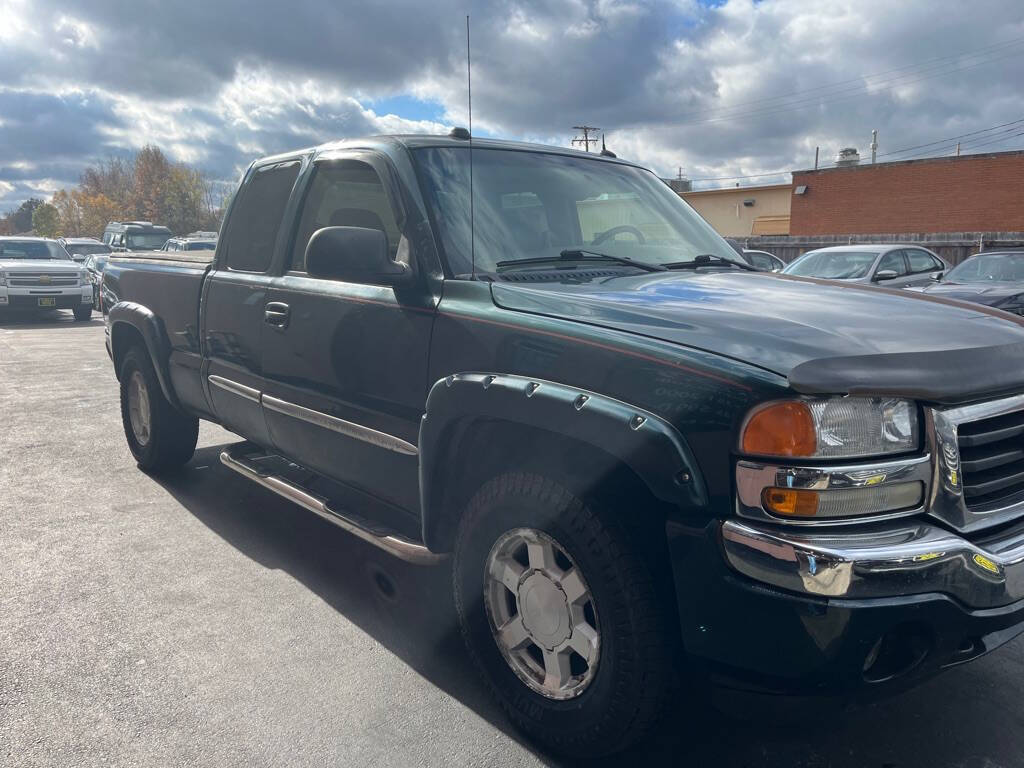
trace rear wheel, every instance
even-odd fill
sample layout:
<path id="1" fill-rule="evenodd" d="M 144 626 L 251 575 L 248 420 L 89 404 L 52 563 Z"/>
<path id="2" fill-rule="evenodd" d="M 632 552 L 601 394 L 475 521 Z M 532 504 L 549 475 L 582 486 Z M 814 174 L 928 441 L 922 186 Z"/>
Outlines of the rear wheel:
<path id="1" fill-rule="evenodd" d="M 595 508 L 550 479 L 537 475 L 512 472 L 490 481 L 473 497 L 461 522 L 456 544 L 454 571 L 456 605 L 468 650 L 513 722 L 548 747 L 571 757 L 591 757 L 619 751 L 642 737 L 662 714 L 674 673 L 667 620 L 645 559 L 611 512 Z"/>
<path id="2" fill-rule="evenodd" d="M 198 438 L 198 419 L 187 415 L 173 407 L 164 395 L 147 352 L 142 346 L 134 346 L 126 353 L 120 368 L 121 408 L 124 431 L 129 447 L 140 468 L 155 471 L 178 467 L 191 460 Z"/>
<path id="3" fill-rule="evenodd" d="M 79 307 L 73 309 L 74 320 L 81 322 L 90 320 L 93 307 L 90 305 Z"/>

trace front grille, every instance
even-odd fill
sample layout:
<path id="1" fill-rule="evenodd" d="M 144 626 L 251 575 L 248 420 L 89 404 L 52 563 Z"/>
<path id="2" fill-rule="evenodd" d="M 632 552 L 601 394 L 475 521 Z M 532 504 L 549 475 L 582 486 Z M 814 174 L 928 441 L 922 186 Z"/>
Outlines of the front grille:
<path id="1" fill-rule="evenodd" d="M 78 282 L 77 276 L 60 273 L 56 274 L 48 273 L 19 273 L 18 276 L 12 276 L 8 278 L 9 285 L 15 287 L 25 287 L 42 288 L 64 286 L 75 286 Z"/>
<path id="2" fill-rule="evenodd" d="M 1015 501 L 1024 496 L 1024 410 L 960 424 L 958 430 L 958 442 L 964 499 L 968 508 L 982 510 Z"/>

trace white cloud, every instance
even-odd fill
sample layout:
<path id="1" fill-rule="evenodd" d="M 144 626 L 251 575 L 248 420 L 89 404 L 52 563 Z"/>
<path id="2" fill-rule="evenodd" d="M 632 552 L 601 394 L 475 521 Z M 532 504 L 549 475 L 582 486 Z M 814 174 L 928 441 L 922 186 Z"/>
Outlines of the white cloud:
<path id="1" fill-rule="evenodd" d="M 867 147 L 871 130 L 878 128 L 882 153 L 980 129 L 1024 116 L 1024 20 L 1018 0 L 990 0 L 981 14 L 954 0 L 762 0 L 730 0 L 709 8 L 690 0 L 480 0 L 472 5 L 474 128 L 479 133 L 568 144 L 574 125 L 584 121 L 606 130 L 610 149 L 672 176 L 679 165 L 694 178 L 777 172 L 813 164 L 814 148 L 820 146 L 823 163 L 841 146 Z M 225 0 L 215 14 L 200 0 L 142 6 L 129 0 L 71 6 L 56 0 L 0 0 L 0 180 L 0 208 L 45 179 L 76 178 L 81 167 L 107 154 L 155 143 L 179 158 L 232 181 L 252 157 L 360 133 L 446 131 L 453 124 L 466 125 L 464 4 L 440 0 L 427 10 L 416 0 L 347 0 L 344 14 L 324 0 L 295 0 L 284 22 L 274 4 Z M 409 94 L 409 106 L 380 108 L 376 101 Z M 414 99 L 440 104 L 439 110 L 417 109 Z M 1024 146 L 1019 139 L 987 148 L 1004 149 Z"/>

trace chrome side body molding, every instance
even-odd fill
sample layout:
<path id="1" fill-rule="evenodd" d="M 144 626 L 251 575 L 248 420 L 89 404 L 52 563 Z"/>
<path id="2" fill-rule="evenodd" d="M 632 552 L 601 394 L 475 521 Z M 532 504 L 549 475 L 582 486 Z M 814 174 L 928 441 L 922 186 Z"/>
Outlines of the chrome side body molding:
<path id="1" fill-rule="evenodd" d="M 211 384 L 223 390 L 236 395 L 253 402 L 259 402 L 261 394 L 259 390 L 243 385 L 230 379 L 215 375 L 209 375 L 208 379 Z"/>
<path id="2" fill-rule="evenodd" d="M 261 400 L 265 408 L 377 446 L 394 452 L 414 456 L 419 454 L 416 446 L 395 436 L 314 410 L 263 394 Z"/>
<path id="3" fill-rule="evenodd" d="M 233 455 L 229 449 L 220 454 L 220 461 L 230 469 L 272 491 L 282 497 L 318 515 L 371 544 L 407 562 L 422 565 L 433 565 L 445 559 L 446 555 L 433 553 L 423 545 L 393 534 L 370 531 L 347 517 L 342 512 L 332 509 L 328 501 L 279 476 L 265 471 L 242 456 Z"/>
<path id="4" fill-rule="evenodd" d="M 211 384 L 228 392 L 257 403 L 268 409 L 385 449 L 406 455 L 418 456 L 418 448 L 411 443 L 395 436 L 312 409 L 307 408 L 263 393 L 255 389 L 218 375 L 209 375 L 208 379 Z"/>

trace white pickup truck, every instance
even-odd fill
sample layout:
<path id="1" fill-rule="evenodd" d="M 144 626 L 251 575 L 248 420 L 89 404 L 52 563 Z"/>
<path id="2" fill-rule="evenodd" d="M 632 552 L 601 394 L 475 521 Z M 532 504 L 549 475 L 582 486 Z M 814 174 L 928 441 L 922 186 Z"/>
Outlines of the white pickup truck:
<path id="1" fill-rule="evenodd" d="M 85 321 L 91 318 L 94 291 L 86 273 L 55 240 L 29 237 L 0 237 L 0 310 L 12 310 L 38 312 L 56 309 L 72 309 L 76 321 Z"/>

